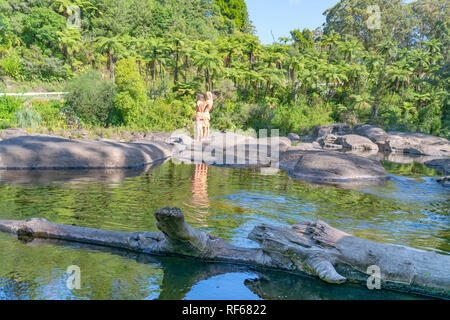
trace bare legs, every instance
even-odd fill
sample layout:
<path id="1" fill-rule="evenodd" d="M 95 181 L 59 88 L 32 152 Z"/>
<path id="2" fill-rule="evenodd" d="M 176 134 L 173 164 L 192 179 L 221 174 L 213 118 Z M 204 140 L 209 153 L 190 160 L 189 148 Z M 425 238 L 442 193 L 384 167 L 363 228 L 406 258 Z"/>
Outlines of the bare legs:
<path id="1" fill-rule="evenodd" d="M 207 140 L 209 138 L 210 130 L 210 124 L 208 120 L 205 120 L 203 124 L 203 129 L 202 127 L 203 134 L 202 136 L 203 140 Z"/>
<path id="2" fill-rule="evenodd" d="M 195 140 L 198 141 L 202 141 L 202 140 L 204 133 L 202 120 L 196 120 L 195 123 Z"/>

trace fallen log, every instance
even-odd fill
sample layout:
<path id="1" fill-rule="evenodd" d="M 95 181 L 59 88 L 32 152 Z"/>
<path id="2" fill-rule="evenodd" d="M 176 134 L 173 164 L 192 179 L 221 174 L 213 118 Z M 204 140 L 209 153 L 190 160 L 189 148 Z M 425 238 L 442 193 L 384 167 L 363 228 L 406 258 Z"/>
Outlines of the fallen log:
<path id="1" fill-rule="evenodd" d="M 36 238 L 65 240 L 116 248 L 154 255 L 175 255 L 194 258 L 205 261 L 233 263 L 265 268 L 278 269 L 296 273 L 304 273 L 316 276 L 329 283 L 343 283 L 348 281 L 365 283 L 372 274 L 367 274 L 369 266 L 376 266 L 381 270 L 380 279 L 382 288 L 391 289 L 446 298 L 450 298 L 450 256 L 389 244 L 381 244 L 355 237 L 333 228 L 321 221 L 300 223 L 292 226 L 281 226 L 261 225 L 254 228 L 248 237 L 260 244 L 261 248 L 243 248 L 232 245 L 220 238 L 194 229 L 185 222 L 183 211 L 177 208 L 164 208 L 155 212 L 158 228 L 163 233 L 151 232 L 142 232 L 128 233 L 102 230 L 52 223 L 44 219 L 29 219 L 24 221 L 0 220 L 0 231 L 17 234 L 21 238 Z"/>

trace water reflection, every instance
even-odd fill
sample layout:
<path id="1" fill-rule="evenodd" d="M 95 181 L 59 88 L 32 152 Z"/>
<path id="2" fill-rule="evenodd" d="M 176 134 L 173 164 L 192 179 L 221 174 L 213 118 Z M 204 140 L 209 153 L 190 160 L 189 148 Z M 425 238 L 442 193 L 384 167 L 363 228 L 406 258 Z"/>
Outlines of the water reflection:
<path id="1" fill-rule="evenodd" d="M 391 180 L 380 186 L 356 186 L 353 190 L 309 183 L 289 177 L 284 171 L 271 175 L 261 175 L 258 170 L 209 167 L 202 165 L 177 165 L 170 161 L 145 171 L 127 170 L 112 178 L 107 171 L 98 176 L 91 172 L 82 173 L 58 171 L 53 176 L 46 172 L 30 172 L 30 177 L 18 172 L 11 172 L 9 178 L 4 175 L 0 183 L 0 218 L 21 220 L 33 217 L 43 217 L 53 222 L 118 231 L 157 231 L 153 211 L 166 206 L 178 206 L 185 212 L 187 222 L 197 229 L 219 236 L 236 245 L 251 247 L 257 245 L 246 238 L 254 226 L 261 224 L 292 224 L 302 221 L 320 219 L 341 230 L 363 238 L 379 242 L 398 244 L 445 254 L 450 254 L 449 212 L 450 199 L 448 191 L 431 177 L 422 177 L 432 173 L 424 168 L 409 165 L 393 166 Z M 223 273 L 210 272 L 192 261 L 186 262 L 181 261 L 162 267 L 160 262 L 140 263 L 139 259 L 149 259 L 136 256 L 116 255 L 100 251 L 90 251 L 74 245 L 41 245 L 31 248 L 36 242 L 25 245 L 13 240 L 3 240 L 0 234 L 0 299 L 11 297 L 29 299 L 153 299 L 210 298 L 223 298 L 230 285 L 236 288 L 229 298 L 244 299 L 275 297 L 286 299 L 350 297 L 348 292 L 329 294 L 336 287 L 329 287 L 316 280 L 299 277 L 278 280 L 285 289 L 270 288 L 272 284 L 264 280 L 269 273 L 234 267 Z M 84 270 L 84 289 L 78 293 L 65 290 L 65 269 L 74 263 Z M 189 281 L 191 273 L 202 274 L 197 281 Z"/>
<path id="2" fill-rule="evenodd" d="M 69 183 L 73 184 L 94 183 L 120 183 L 127 179 L 142 176 L 148 174 L 155 168 L 166 162 L 164 161 L 159 161 L 146 166 L 139 167 L 131 169 L 102 169 L 80 170 L 0 170 L 0 184 L 28 184 Z"/>
<path id="3" fill-rule="evenodd" d="M 208 191 L 208 166 L 205 164 L 194 164 L 194 170 L 191 185 L 192 199 L 188 202 L 183 203 L 188 207 L 193 208 L 193 213 L 191 216 L 197 221 L 201 223 L 203 227 L 207 227 L 207 224 L 206 224 L 208 212 L 210 205 Z"/>

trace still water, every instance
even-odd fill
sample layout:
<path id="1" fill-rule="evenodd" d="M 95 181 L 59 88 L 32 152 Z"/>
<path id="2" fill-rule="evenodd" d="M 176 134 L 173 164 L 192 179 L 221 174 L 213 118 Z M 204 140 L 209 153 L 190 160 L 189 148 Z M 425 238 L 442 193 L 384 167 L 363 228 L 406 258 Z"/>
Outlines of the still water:
<path id="1" fill-rule="evenodd" d="M 283 171 L 273 175 L 262 175 L 258 169 L 234 169 L 174 163 L 170 161 L 155 167 L 124 171 L 56 172 L 48 171 L 40 172 L 0 171 L 0 219 L 25 219 L 33 217 L 43 217 L 53 222 L 118 231 L 157 231 L 153 212 L 161 207 L 178 206 L 184 211 L 188 222 L 194 227 L 221 237 L 237 245 L 251 247 L 257 246 L 246 237 L 254 226 L 262 223 L 279 224 L 293 224 L 300 221 L 319 219 L 353 235 L 380 242 L 404 245 L 450 255 L 450 192 L 435 181 L 436 172 L 418 164 L 398 165 L 383 161 L 392 178 L 383 185 L 361 185 L 342 188 L 307 183 L 290 177 Z M 418 299 L 414 296 L 386 291 L 371 291 L 359 285 L 330 285 L 312 278 L 271 271 L 266 271 L 224 264 L 210 264 L 170 257 L 155 257 L 133 254 L 119 250 L 56 241 L 40 240 L 24 243 L 9 234 L 0 234 L 0 299 Z M 67 266 L 78 265 L 81 271 L 81 290 L 67 290 Z"/>

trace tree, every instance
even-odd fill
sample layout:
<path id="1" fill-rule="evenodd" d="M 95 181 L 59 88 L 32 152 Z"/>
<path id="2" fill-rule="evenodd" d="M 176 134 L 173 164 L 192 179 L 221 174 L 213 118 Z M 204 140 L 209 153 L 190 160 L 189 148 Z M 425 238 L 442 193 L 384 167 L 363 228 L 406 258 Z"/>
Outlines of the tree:
<path id="1" fill-rule="evenodd" d="M 214 45 L 210 42 L 205 42 L 203 47 L 199 48 L 195 55 L 193 64 L 200 70 L 203 70 L 205 73 L 205 78 L 206 88 L 209 92 L 213 90 L 213 85 L 212 78 L 216 75 L 223 70 L 223 61 L 219 53 Z"/>
<path id="2" fill-rule="evenodd" d="M 110 76 L 114 83 L 115 80 L 115 62 L 118 57 L 126 50 L 123 44 L 123 40 L 120 35 L 113 37 L 99 37 L 97 40 L 97 49 L 102 53 L 107 55 L 107 60 L 108 68 L 110 71 Z"/>
<path id="3" fill-rule="evenodd" d="M 64 56 L 67 61 L 76 53 L 80 50 L 82 42 L 81 34 L 79 29 L 74 27 L 68 27 L 60 32 L 58 32 L 60 47 Z"/>
<path id="4" fill-rule="evenodd" d="M 251 26 L 249 19 L 247 8 L 246 4 L 244 0 L 214 0 L 214 2 L 220 9 L 221 14 L 227 18 L 233 21 L 238 29 L 243 32 L 247 32 L 250 30 Z"/>

